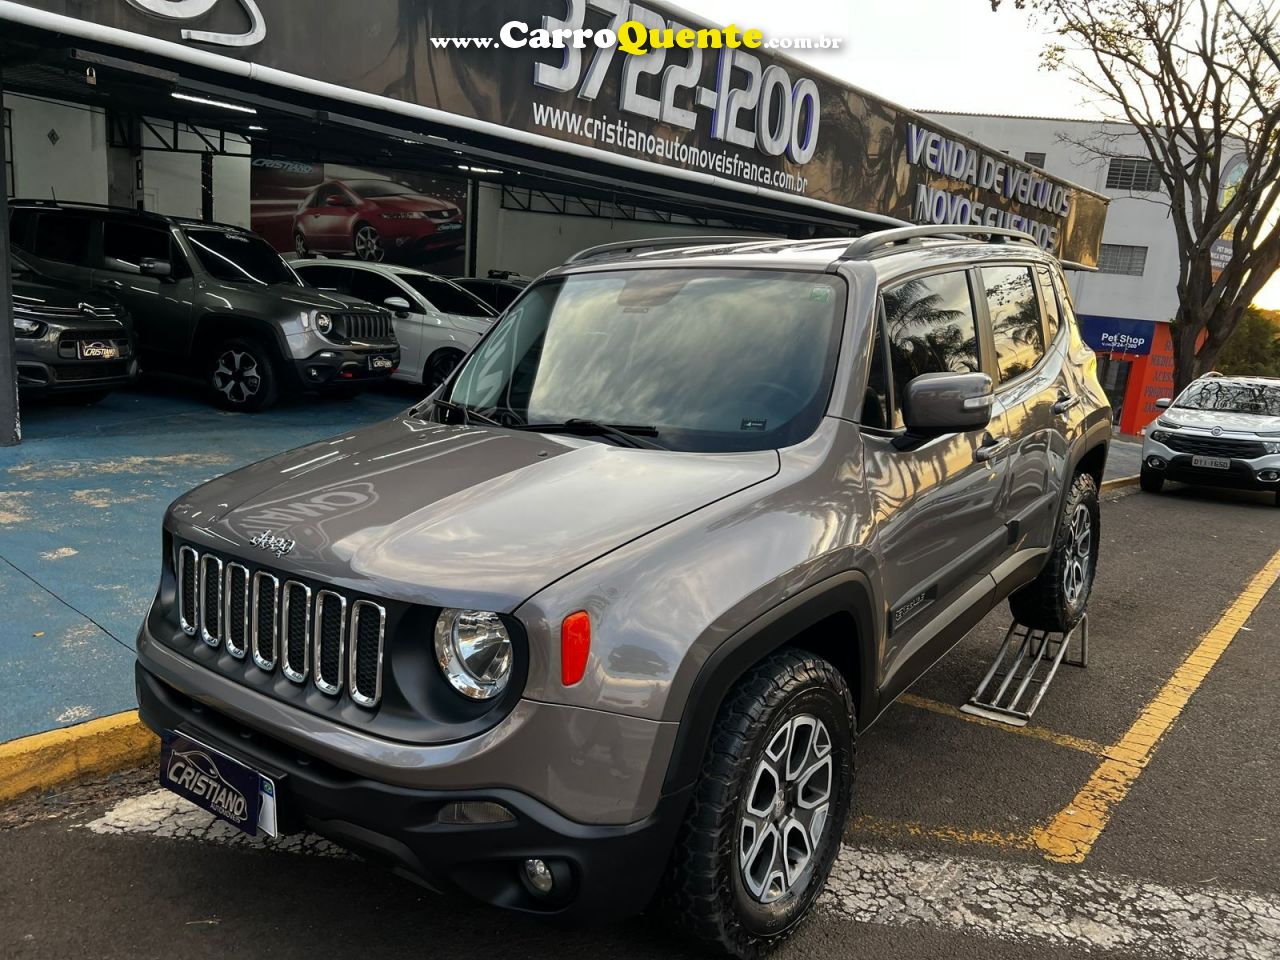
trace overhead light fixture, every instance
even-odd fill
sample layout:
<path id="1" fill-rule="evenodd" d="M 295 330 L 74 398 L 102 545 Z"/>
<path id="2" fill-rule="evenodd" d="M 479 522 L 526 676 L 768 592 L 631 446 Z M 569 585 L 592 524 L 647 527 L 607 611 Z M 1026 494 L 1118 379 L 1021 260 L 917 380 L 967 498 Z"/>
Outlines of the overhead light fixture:
<path id="1" fill-rule="evenodd" d="M 258 125 L 249 125 L 247 129 L 251 131 L 260 132 L 266 132 L 268 128 Z"/>
<path id="2" fill-rule="evenodd" d="M 458 164 L 457 169 L 467 172 L 478 174 L 486 174 L 499 175 L 505 172 L 499 169 L 487 168 Z"/>
<path id="3" fill-rule="evenodd" d="M 175 91 L 170 94 L 172 98 L 189 102 L 255 115 L 258 113 L 256 109 L 242 105 Z"/>

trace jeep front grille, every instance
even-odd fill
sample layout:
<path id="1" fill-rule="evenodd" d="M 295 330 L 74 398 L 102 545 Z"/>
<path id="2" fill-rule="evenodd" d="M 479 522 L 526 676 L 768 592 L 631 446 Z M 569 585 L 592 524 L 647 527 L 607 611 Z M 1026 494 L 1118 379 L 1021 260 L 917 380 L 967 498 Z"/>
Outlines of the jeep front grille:
<path id="1" fill-rule="evenodd" d="M 328 587 L 316 590 L 297 580 L 281 578 L 269 570 L 252 570 L 240 563 L 182 545 L 176 556 L 178 620 L 184 633 L 242 660 L 251 654 L 252 663 L 260 670 L 272 674 L 276 669 L 298 686 L 311 681 L 319 691 L 337 699 L 345 690 L 356 704 L 371 709 L 379 705 L 382 689 L 382 662 L 386 625 L 386 608 L 369 599 L 354 600 Z"/>
<path id="2" fill-rule="evenodd" d="M 1166 446 L 1179 453 L 1251 460 L 1264 456 L 1266 452 L 1264 444 L 1260 441 L 1187 434 L 1172 433 L 1164 442 Z"/>
<path id="3" fill-rule="evenodd" d="M 392 344 L 396 343 L 391 315 L 384 312 L 368 313 L 340 313 L 332 315 L 333 325 L 333 333 L 337 339 L 353 342 L 385 344 Z"/>

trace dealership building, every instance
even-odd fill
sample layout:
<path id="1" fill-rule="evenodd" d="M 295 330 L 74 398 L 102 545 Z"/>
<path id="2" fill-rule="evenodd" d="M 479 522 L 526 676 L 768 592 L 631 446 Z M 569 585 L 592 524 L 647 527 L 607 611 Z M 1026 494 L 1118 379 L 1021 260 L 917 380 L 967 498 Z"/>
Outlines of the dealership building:
<path id="1" fill-rule="evenodd" d="M 1128 197 L 1144 171 L 1136 160 L 1098 171 L 1055 141 L 1056 122 L 916 114 L 761 48 L 658 49 L 637 57 L 607 49 L 476 49 L 440 44 L 443 38 L 496 36 L 500 28 L 483 5 L 398 0 L 326 5 L 280 0 L 0 0 L 0 95 L 3 99 L 4 197 L 118 206 L 252 227 L 285 254 L 356 255 L 360 223 L 336 219 L 334 206 L 378 208 L 379 184 L 403 184 L 434 203 L 413 226 L 383 224 L 379 250 L 440 274 L 478 276 L 504 270 L 532 277 L 586 246 L 608 241 L 694 234 L 801 238 L 854 234 L 906 223 L 969 223 L 1025 230 L 1066 262 L 1089 268 L 1104 269 L 1074 280 L 1090 342 L 1108 354 L 1111 389 L 1132 419 L 1131 394 L 1168 355 L 1167 319 L 1172 316 L 1171 231 L 1156 229 L 1156 207 Z M 503 6 L 501 17 L 534 25 L 608 27 L 610 16 L 597 6 L 552 0 L 517 0 Z M 0 443 L 16 440 L 12 333 L 0 336 L 0 419 Z M 656 27 L 704 27 L 685 12 L 648 2 L 626 6 L 628 16 Z M 6 226 L 0 244 L 0 314 L 11 314 Z"/>

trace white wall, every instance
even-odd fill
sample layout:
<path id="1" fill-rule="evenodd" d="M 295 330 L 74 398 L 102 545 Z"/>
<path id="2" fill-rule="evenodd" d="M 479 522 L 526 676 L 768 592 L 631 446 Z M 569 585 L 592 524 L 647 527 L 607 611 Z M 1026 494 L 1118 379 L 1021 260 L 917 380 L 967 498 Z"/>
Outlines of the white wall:
<path id="1" fill-rule="evenodd" d="M 570 255 L 590 246 L 617 241 L 706 234 L 752 237 L 762 234 L 721 227 L 704 228 L 689 224 L 671 224 L 511 210 L 501 208 L 501 188 L 491 184 L 481 184 L 478 190 L 476 270 L 478 276 L 485 276 L 490 269 L 512 270 L 527 276 L 535 276 L 564 262 Z"/>
<path id="2" fill-rule="evenodd" d="M 1148 246 L 1145 273 L 1140 277 L 1078 272 L 1071 273 L 1073 294 L 1078 311 L 1083 314 L 1160 321 L 1171 321 L 1177 309 L 1178 254 L 1167 199 L 1162 193 L 1135 193 L 1105 189 L 1108 161 L 1078 143 L 1096 142 L 1117 155 L 1147 157 L 1141 138 L 1128 125 L 1062 120 L 974 115 L 934 114 L 939 123 L 966 134 L 995 149 L 1002 149 L 1021 160 L 1026 152 L 1046 153 L 1045 171 L 1110 197 L 1103 237 L 1103 243 Z"/>
<path id="3" fill-rule="evenodd" d="M 169 152 L 158 148 L 161 144 L 153 133 L 144 127 L 142 134 L 144 167 L 143 178 L 146 209 L 162 213 L 199 219 L 202 213 L 201 156 L 197 154 Z M 250 218 L 250 144 L 228 135 L 224 146 L 238 156 L 214 156 L 214 219 L 248 227 Z M 176 144 L 183 150 L 200 150 L 204 148 L 203 141 L 193 133 L 180 128 L 177 132 Z M 156 124 L 157 129 L 169 143 L 175 143 L 173 126 Z M 204 130 L 206 138 L 217 143 L 217 133 Z"/>
<path id="4" fill-rule="evenodd" d="M 55 196 L 60 200 L 107 203 L 107 153 L 105 116 L 100 110 L 7 94 L 3 104 L 12 111 L 15 196 L 30 199 L 49 199 Z M 56 144 L 49 139 L 49 131 L 57 131 Z"/>

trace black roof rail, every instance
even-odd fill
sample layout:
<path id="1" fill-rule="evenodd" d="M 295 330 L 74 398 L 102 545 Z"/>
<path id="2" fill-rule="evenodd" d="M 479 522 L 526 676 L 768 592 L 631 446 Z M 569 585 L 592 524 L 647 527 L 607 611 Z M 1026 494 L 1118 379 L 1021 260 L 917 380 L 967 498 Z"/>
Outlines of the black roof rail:
<path id="1" fill-rule="evenodd" d="M 865 259 L 881 248 L 920 239 L 961 239 L 969 237 L 986 237 L 991 242 L 1028 242 L 1039 248 L 1038 244 L 1030 234 L 1010 229 L 975 225 L 947 225 L 943 226 L 921 225 L 882 230 L 869 233 L 855 240 L 846 248 L 841 259 L 850 260 Z"/>
<path id="2" fill-rule="evenodd" d="M 615 253 L 637 253 L 698 246 L 751 243 L 769 239 L 737 236 L 687 236 L 612 242 L 589 247 L 574 254 L 565 261 L 566 264 L 582 262 Z"/>

